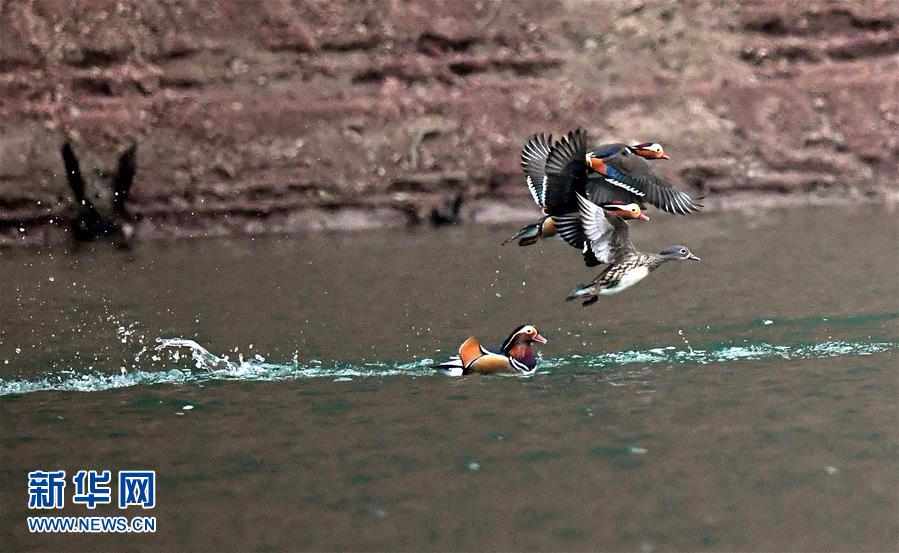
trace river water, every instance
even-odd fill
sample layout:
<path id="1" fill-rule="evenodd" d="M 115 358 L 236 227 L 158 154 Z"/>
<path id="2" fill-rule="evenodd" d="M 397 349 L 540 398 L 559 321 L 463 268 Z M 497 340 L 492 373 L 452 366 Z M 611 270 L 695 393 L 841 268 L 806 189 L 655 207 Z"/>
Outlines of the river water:
<path id="1" fill-rule="evenodd" d="M 560 242 L 525 248 L 498 244 L 518 226 L 476 226 L 293 237 L 136 243 L 128 252 L 100 245 L 73 250 L 0 250 L 0 491 L 0 550 L 126 549 L 131 550 L 630 550 L 634 551 L 759 550 L 895 550 L 899 537 L 899 230 L 895 213 L 868 206 L 707 213 L 686 218 L 657 214 L 650 223 L 632 222 L 631 235 L 638 248 L 653 252 L 673 243 L 685 243 L 703 262 L 670 262 L 635 287 L 587 307 L 562 301 L 569 291 L 597 273 L 581 265 L 579 253 Z M 151 513 L 159 519 L 156 534 L 30 535 L 24 521 L 30 514 L 119 515 L 118 507 L 68 505 L 54 514 L 28 510 L 28 471 L 149 468 L 157 472 L 157 507 Z M 497 346 L 515 326 L 532 322 L 548 339 L 534 377 L 446 377 L 431 370 L 471 334 Z"/>

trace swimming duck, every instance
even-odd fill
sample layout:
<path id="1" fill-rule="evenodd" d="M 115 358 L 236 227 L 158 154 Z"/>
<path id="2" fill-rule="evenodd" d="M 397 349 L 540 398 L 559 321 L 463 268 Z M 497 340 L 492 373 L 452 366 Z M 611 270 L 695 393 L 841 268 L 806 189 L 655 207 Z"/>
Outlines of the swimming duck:
<path id="1" fill-rule="evenodd" d="M 578 161 L 586 156 L 586 133 L 575 131 L 554 144 L 551 135 L 540 133 L 531 137 L 522 148 L 521 161 L 528 187 L 535 202 L 546 215 L 538 221 L 522 228 L 502 244 L 517 240 L 520 246 L 532 245 L 541 239 L 559 236 L 574 247 L 584 251 L 584 243 L 576 203 L 570 193 L 577 189 L 589 189 L 599 185 L 605 178 L 595 174 L 591 177 L 597 182 L 591 183 L 587 167 Z M 637 203 L 623 201 L 627 196 L 610 187 L 610 193 L 605 194 L 601 206 L 610 214 L 625 218 L 648 220 Z M 596 266 L 597 261 L 586 256 L 587 266 Z M 565 187 L 560 193 L 553 193 L 553 188 L 560 185 Z M 563 153 L 553 155 L 556 149 Z M 552 155 L 552 163 L 547 165 Z"/>
<path id="2" fill-rule="evenodd" d="M 684 215 L 700 209 L 703 206 L 687 194 L 679 190 L 664 177 L 654 172 L 646 160 L 661 159 L 670 159 L 659 143 L 643 143 L 632 145 L 617 143 L 604 145 L 586 153 L 585 162 L 590 169 L 603 177 L 607 187 L 594 187 L 587 196 L 596 203 L 604 203 L 608 201 L 606 195 L 615 192 L 614 197 L 619 198 L 626 202 L 649 203 L 667 212 Z"/>
<path id="3" fill-rule="evenodd" d="M 490 352 L 481 345 L 475 337 L 470 337 L 459 347 L 459 355 L 453 357 L 448 361 L 437 366 L 451 376 L 457 376 L 475 373 L 487 374 L 496 373 L 531 374 L 535 373 L 537 361 L 532 347 L 534 343 L 545 344 L 546 340 L 532 324 L 525 324 L 515 329 L 504 342 L 499 353 Z"/>
<path id="4" fill-rule="evenodd" d="M 637 251 L 629 239 L 627 223 L 617 217 L 607 218 L 601 208 L 578 193 L 576 197 L 584 223 L 584 231 L 598 259 L 608 259 L 610 264 L 591 283 L 578 286 L 565 300 L 585 299 L 582 305 L 586 306 L 596 302 L 599 296 L 617 294 L 639 282 L 664 263 L 673 260 L 701 260 L 685 246 L 679 245 L 671 246 L 656 254 L 648 254 Z"/>
<path id="5" fill-rule="evenodd" d="M 61 153 L 66 171 L 67 181 L 76 201 L 76 212 L 71 224 L 73 235 L 78 241 L 89 241 L 105 236 L 120 245 L 124 245 L 133 233 L 135 227 L 125 218 L 125 204 L 136 173 L 136 155 L 137 143 L 133 144 L 120 156 L 116 170 L 112 173 L 98 171 L 96 176 L 101 181 L 112 180 L 111 185 L 104 183 L 100 186 L 95 186 L 93 197 L 99 202 L 96 206 L 88 196 L 85 189 L 85 181 L 81 171 L 79 162 L 70 143 L 66 142 L 62 147 Z M 107 191 L 105 187 L 110 187 L 112 191 Z"/>

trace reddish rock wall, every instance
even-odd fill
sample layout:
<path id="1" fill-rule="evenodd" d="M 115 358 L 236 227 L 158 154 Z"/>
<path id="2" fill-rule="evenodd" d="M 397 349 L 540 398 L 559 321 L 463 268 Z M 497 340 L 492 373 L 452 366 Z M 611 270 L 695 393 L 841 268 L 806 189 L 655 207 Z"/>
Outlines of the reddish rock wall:
<path id="1" fill-rule="evenodd" d="M 776 2 L 731 4 L 716 2 L 447 1 L 165 2 L 0 0 L 0 244 L 59 241 L 73 201 L 64 180 L 59 147 L 66 136 L 73 139 L 86 167 L 108 165 L 131 140 L 139 141 L 138 172 L 129 206 L 143 236 L 227 234 L 426 222 L 461 198 L 463 219 L 475 216 L 482 207 L 502 217 L 497 205 L 528 205 L 518 166 L 519 147 L 531 132 L 586 126 L 597 141 L 639 139 L 661 141 L 672 158 L 662 170 L 685 188 L 708 196 L 709 203 L 747 191 L 847 197 L 896 196 L 899 144 L 899 2 Z"/>

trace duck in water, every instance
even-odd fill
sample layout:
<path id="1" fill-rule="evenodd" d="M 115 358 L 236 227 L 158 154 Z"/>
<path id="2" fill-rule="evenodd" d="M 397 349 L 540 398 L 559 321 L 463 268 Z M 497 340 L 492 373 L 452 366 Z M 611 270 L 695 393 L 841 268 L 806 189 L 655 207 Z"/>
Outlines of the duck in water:
<path id="1" fill-rule="evenodd" d="M 136 173 L 136 157 L 137 143 L 132 144 L 120 157 L 115 171 L 95 170 L 90 177 L 92 188 L 89 192 L 79 162 L 70 143 L 66 142 L 62 148 L 61 153 L 65 166 L 67 181 L 76 201 L 76 211 L 70 225 L 76 241 L 90 241 L 98 239 L 107 239 L 120 246 L 125 246 L 134 232 L 134 226 L 129 222 L 125 209 L 125 204 Z"/>
<path id="2" fill-rule="evenodd" d="M 475 337 L 470 337 L 459 347 L 459 355 L 452 358 L 448 361 L 436 366 L 451 376 L 458 376 L 475 373 L 487 374 L 496 373 L 506 373 L 527 375 L 532 374 L 536 371 L 537 362 L 533 349 L 533 344 L 545 344 L 546 340 L 537 330 L 535 326 L 530 324 L 525 324 L 515 329 L 502 345 L 499 354 L 489 351 L 483 347 Z"/>

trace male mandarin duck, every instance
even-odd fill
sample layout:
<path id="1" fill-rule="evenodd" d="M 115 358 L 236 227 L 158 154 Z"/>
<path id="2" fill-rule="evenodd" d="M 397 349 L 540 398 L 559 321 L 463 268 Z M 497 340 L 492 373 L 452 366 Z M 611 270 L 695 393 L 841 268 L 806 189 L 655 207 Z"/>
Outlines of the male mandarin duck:
<path id="1" fill-rule="evenodd" d="M 559 141 L 554 143 L 551 135 L 540 133 L 533 136 L 523 146 L 521 154 L 521 164 L 526 176 L 526 182 L 536 204 L 548 212 L 559 213 L 568 210 L 577 210 L 572 197 L 564 198 L 562 202 L 549 199 L 549 206 L 544 193 L 547 182 L 547 165 L 553 172 L 567 171 L 566 166 L 571 162 L 580 162 L 565 155 L 578 151 L 581 142 L 586 143 L 586 131 L 579 129 L 570 133 Z M 630 147 L 623 144 L 605 144 L 597 147 L 590 152 L 616 152 L 630 148 L 636 155 L 649 159 L 670 159 L 658 143 L 642 143 Z M 599 186 L 607 185 L 606 176 L 577 167 L 578 163 L 569 172 L 569 174 L 587 180 L 579 183 L 590 189 Z M 615 188 L 611 188 L 609 193 L 603 200 L 593 199 L 600 204 L 605 201 L 620 204 L 628 204 L 634 195 L 625 189 L 616 195 Z M 548 165 L 549 156 L 560 145 L 561 150 Z M 583 169 L 575 174 L 574 168 Z M 584 146 L 585 160 L 587 154 Z"/>
<path id="2" fill-rule="evenodd" d="M 599 296 L 616 294 L 636 284 L 665 262 L 673 260 L 700 260 L 697 256 L 693 255 L 686 246 L 679 245 L 671 246 L 656 255 L 637 252 L 628 236 L 628 226 L 623 220 L 616 218 L 607 218 L 600 207 L 578 193 L 576 197 L 580 207 L 586 233 L 592 247 L 599 245 L 599 250 L 594 249 L 594 254 L 599 259 L 609 259 L 609 265 L 589 284 L 578 286 L 565 300 L 585 299 L 582 305 L 586 306 L 596 302 Z M 609 224 L 613 229 L 609 236 Z"/>
<path id="3" fill-rule="evenodd" d="M 644 143 L 631 146 L 624 144 L 607 144 L 586 152 L 586 131 L 578 128 L 556 143 L 545 162 L 547 176 L 543 193 L 546 204 L 561 205 L 576 205 L 575 193 L 579 192 L 598 205 L 610 203 L 636 203 L 642 208 L 647 203 L 671 213 L 684 214 L 700 209 L 701 205 L 688 195 L 675 188 L 668 180 L 652 171 L 646 160 L 669 159 L 658 143 Z"/>
<path id="4" fill-rule="evenodd" d="M 605 182 L 615 190 L 625 193 L 624 201 L 642 204 L 646 202 L 667 212 L 684 215 L 700 209 L 702 205 L 685 193 L 677 189 L 664 177 L 654 172 L 646 160 L 669 158 L 659 143 L 642 143 L 631 146 L 621 143 L 604 145 L 586 153 L 585 162 L 590 169 L 605 178 Z M 595 202 L 599 203 L 607 201 L 603 195 L 591 193 L 588 197 Z"/>
<path id="5" fill-rule="evenodd" d="M 541 133 L 530 138 L 522 148 L 521 163 L 526 176 L 526 182 L 535 202 L 546 214 L 542 219 L 523 228 L 502 244 L 517 240 L 520 246 L 531 245 L 542 239 L 558 236 L 580 250 L 584 250 L 584 241 L 576 202 L 569 192 L 578 189 L 599 186 L 599 183 L 589 183 L 590 176 L 585 165 L 578 172 L 568 167 L 570 161 L 583 159 L 586 155 L 585 133 L 577 137 L 578 142 L 574 143 L 571 134 L 553 145 L 552 136 Z M 623 201 L 626 195 L 610 188 L 610 193 L 606 194 L 601 206 L 610 215 L 626 218 L 648 220 L 637 203 Z M 584 258 L 588 266 L 594 266 L 599 263 L 588 255 Z M 559 193 L 553 189 L 561 183 L 565 189 Z M 603 181 L 604 177 L 595 174 L 594 180 Z"/>
<path id="6" fill-rule="evenodd" d="M 459 347 L 459 355 L 452 358 L 448 361 L 437 366 L 451 376 L 457 376 L 474 373 L 487 374 L 496 373 L 531 374 L 535 373 L 537 361 L 532 347 L 534 343 L 545 344 L 546 340 L 532 324 L 526 324 L 517 328 L 505 341 L 500 349 L 500 353 L 489 352 L 481 345 L 475 337 L 470 337 Z"/>

